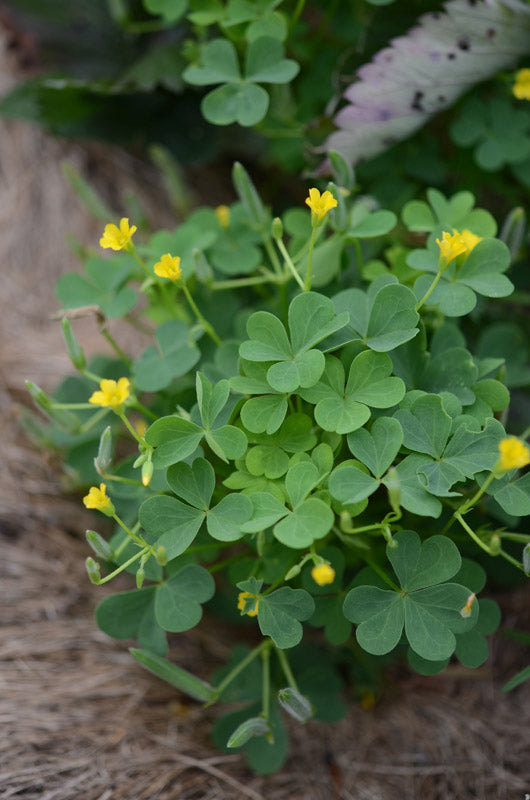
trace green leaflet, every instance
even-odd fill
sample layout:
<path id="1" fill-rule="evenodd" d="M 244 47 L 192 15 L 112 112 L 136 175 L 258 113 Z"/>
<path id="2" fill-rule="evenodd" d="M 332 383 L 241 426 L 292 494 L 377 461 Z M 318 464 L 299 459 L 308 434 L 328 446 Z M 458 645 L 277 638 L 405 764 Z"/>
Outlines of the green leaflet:
<path id="1" fill-rule="evenodd" d="M 369 652 L 380 655 L 390 652 L 398 643 L 404 630 L 412 650 L 423 659 L 436 662 L 446 659 L 454 652 L 457 642 L 455 635 L 468 631 L 476 624 L 478 613 L 475 602 L 468 618 L 463 617 L 460 612 L 466 604 L 470 593 L 467 587 L 445 581 L 459 571 L 461 559 L 457 548 L 450 539 L 440 536 L 431 537 L 423 543 L 414 531 L 402 531 L 395 534 L 396 548 L 387 547 L 387 555 L 394 569 L 402 588 L 400 593 L 373 586 L 363 585 L 351 589 L 344 602 L 344 613 L 347 619 L 357 624 L 356 636 L 360 645 Z"/>

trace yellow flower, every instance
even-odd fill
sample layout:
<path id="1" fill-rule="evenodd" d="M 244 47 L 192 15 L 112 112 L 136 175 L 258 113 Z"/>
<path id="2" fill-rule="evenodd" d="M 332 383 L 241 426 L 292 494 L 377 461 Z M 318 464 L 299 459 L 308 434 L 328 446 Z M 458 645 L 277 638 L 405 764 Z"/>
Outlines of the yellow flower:
<path id="1" fill-rule="evenodd" d="M 516 79 L 512 89 L 513 95 L 518 99 L 530 100 L 530 68 L 522 68 L 516 74 Z"/>
<path id="2" fill-rule="evenodd" d="M 106 224 L 104 233 L 100 240 L 100 246 L 103 248 L 109 248 L 116 251 L 129 248 L 132 243 L 132 235 L 137 231 L 137 226 L 130 227 L 128 218 L 121 218 L 119 229 L 115 224 Z"/>
<path id="3" fill-rule="evenodd" d="M 327 585 L 333 583 L 336 573 L 332 566 L 328 563 L 312 566 L 311 575 L 313 579 L 319 586 Z"/>
<path id="4" fill-rule="evenodd" d="M 500 455 L 497 465 L 498 470 L 504 472 L 517 468 L 522 468 L 530 463 L 530 449 L 526 444 L 516 437 L 511 437 L 503 438 L 498 444 Z"/>
<path id="5" fill-rule="evenodd" d="M 226 205 L 219 205 L 215 210 L 215 214 L 221 226 L 225 228 L 229 226 L 230 216 L 230 208 Z"/>
<path id="6" fill-rule="evenodd" d="M 237 606 L 238 610 L 247 615 L 251 617 L 255 617 L 258 613 L 259 599 L 257 596 L 248 592 L 240 592 L 238 596 L 238 601 Z M 255 598 L 255 602 L 254 606 L 249 609 L 245 611 L 245 609 L 247 602 L 250 598 Z"/>
<path id="7" fill-rule="evenodd" d="M 109 407 L 116 411 L 121 408 L 130 395 L 130 382 L 128 378 L 122 377 L 117 381 L 106 379 L 101 380 L 100 385 L 100 390 L 94 392 L 89 399 L 90 403 L 104 407 Z"/>
<path id="8" fill-rule="evenodd" d="M 110 499 L 106 494 L 106 485 L 101 482 L 99 489 L 95 486 L 91 487 L 88 494 L 83 499 L 83 503 L 87 509 L 96 509 L 108 516 L 114 515 L 115 511 L 114 505 Z"/>
<path id="9" fill-rule="evenodd" d="M 482 237 L 476 235 L 467 229 L 465 229 L 460 232 L 454 228 L 454 234 L 459 236 L 465 245 L 467 250 L 467 254 L 471 252 L 478 242 L 482 241 Z"/>
<path id="10" fill-rule="evenodd" d="M 160 261 L 154 265 L 154 271 L 157 276 L 166 278 L 172 281 L 176 281 L 180 279 L 182 274 L 180 266 L 181 258 L 179 257 L 172 257 L 169 253 L 162 256 Z"/>
<path id="11" fill-rule="evenodd" d="M 467 246 L 461 235 L 458 233 L 451 234 L 445 231 L 442 234 L 442 240 L 436 238 L 436 242 L 440 249 L 440 261 L 444 261 L 447 265 L 460 255 L 467 252 Z"/>
<path id="12" fill-rule="evenodd" d="M 337 206 L 337 201 L 333 196 L 330 191 L 326 191 L 321 195 L 320 191 L 316 188 L 311 188 L 305 202 L 310 208 L 312 212 L 312 218 L 313 224 L 319 224 L 328 212 L 329 211 Z"/>

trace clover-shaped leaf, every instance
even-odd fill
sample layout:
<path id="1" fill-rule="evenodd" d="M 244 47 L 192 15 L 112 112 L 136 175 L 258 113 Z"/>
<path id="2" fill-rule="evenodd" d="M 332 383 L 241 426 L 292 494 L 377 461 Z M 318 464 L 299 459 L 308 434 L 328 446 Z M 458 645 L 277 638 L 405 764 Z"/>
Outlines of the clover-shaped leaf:
<path id="1" fill-rule="evenodd" d="M 325 343 L 325 349 L 334 349 L 351 341 L 361 341 L 369 348 L 378 352 L 387 352 L 412 339 L 419 332 L 416 326 L 419 316 L 414 308 L 417 301 L 410 289 L 397 283 L 397 278 L 385 275 L 373 282 L 367 292 L 357 289 L 348 289 L 341 292 L 333 298 L 333 305 L 337 313 L 348 313 L 350 323 Z"/>
<path id="2" fill-rule="evenodd" d="M 243 394 L 260 396 L 252 397 L 243 404 L 240 414 L 242 422 L 247 430 L 253 433 L 262 433 L 273 434 L 278 430 L 286 416 L 288 406 L 287 395 L 272 389 L 267 381 L 268 366 L 262 363 L 246 361 L 241 358 L 241 367 L 246 374 L 230 378 L 230 389 Z"/>
<path id="3" fill-rule="evenodd" d="M 263 119 L 269 107 L 269 94 L 259 83 L 286 83 L 293 79 L 300 69 L 295 61 L 283 58 L 284 52 L 281 42 L 276 38 L 268 36 L 260 36 L 251 40 L 246 51 L 245 73 L 242 77 L 236 50 L 232 43 L 226 39 L 216 39 L 209 42 L 203 47 L 199 66 L 190 66 L 183 72 L 183 78 L 189 83 L 196 85 L 223 84 L 207 94 L 202 101 L 201 108 L 206 119 L 214 124 L 225 125 L 237 122 L 243 126 L 251 126 Z"/>
<path id="4" fill-rule="evenodd" d="M 155 601 L 155 612 L 156 620 L 163 629 L 173 632 L 182 632 L 193 628 L 202 619 L 202 609 L 201 605 L 212 597 L 215 591 L 215 586 L 213 578 L 207 570 L 195 564 L 188 564 L 166 581 L 157 587 Z"/>
<path id="5" fill-rule="evenodd" d="M 90 305 L 98 306 L 108 319 L 120 317 L 132 310 L 136 304 L 137 294 L 131 287 L 124 285 L 135 271 L 134 263 L 128 257 L 122 258 L 118 257 L 118 263 L 110 263 L 108 259 L 96 257 L 87 260 L 84 265 L 85 276 L 74 273 L 67 273 L 59 278 L 56 288 L 56 293 L 64 308 L 75 308 Z"/>
<path id="6" fill-rule="evenodd" d="M 530 471 L 523 476 L 518 478 L 512 482 L 508 482 L 504 484 L 498 489 L 494 491 L 494 497 L 504 511 L 509 514 L 518 517 L 530 515 Z"/>
<path id="7" fill-rule="evenodd" d="M 388 417 L 381 417 L 375 420 L 369 432 L 365 427 L 349 434 L 347 439 L 349 448 L 353 455 L 369 468 L 373 475 L 377 478 L 381 478 L 393 462 L 403 442 L 403 433 L 400 423 L 396 418 Z"/>
<path id="8" fill-rule="evenodd" d="M 347 321 L 347 314 L 335 315 L 331 301 L 322 295 L 312 292 L 307 292 L 294 298 L 289 307 L 289 326 L 291 337 L 291 342 L 283 325 L 279 319 L 268 312 L 258 311 L 251 316 L 247 323 L 247 329 L 250 339 L 240 345 L 240 355 L 249 361 L 266 362 L 276 362 L 269 367 L 266 375 L 268 384 L 276 391 L 283 393 L 293 392 L 300 386 L 306 388 L 314 385 L 322 374 L 325 364 L 323 352 L 311 348 L 344 326 Z"/>
<path id="9" fill-rule="evenodd" d="M 286 488 L 292 510 L 290 510 L 274 496 L 268 492 L 257 492 L 250 495 L 253 507 L 252 519 L 242 525 L 242 532 L 257 532 L 273 526 L 274 536 L 283 544 L 294 549 L 302 549 L 311 545 L 315 540 L 323 538 L 333 526 L 334 515 L 328 505 L 320 498 L 307 496 L 322 481 L 318 469 L 312 462 L 304 461 L 294 465 L 289 469 L 285 481 Z"/>
<path id="10" fill-rule="evenodd" d="M 422 543 L 418 535 L 412 531 L 400 531 L 393 537 L 397 547 L 387 547 L 387 556 L 393 567 L 402 588 L 400 592 L 386 590 L 375 586 L 364 585 L 352 588 L 344 600 L 344 613 L 347 619 L 357 624 L 356 638 L 361 646 L 371 654 L 382 655 L 391 651 L 398 643 L 404 630 L 412 650 L 422 658 L 432 661 L 438 661 L 449 657 L 454 651 L 457 643 L 455 635 L 471 629 L 477 621 L 478 613 L 474 603 L 469 618 L 460 613 L 469 598 L 469 589 L 456 583 L 444 583 L 457 572 L 461 564 L 460 554 L 455 544 L 448 537 L 434 536 Z"/>
<path id="11" fill-rule="evenodd" d="M 390 377 L 392 372 L 392 361 L 386 353 L 366 351 L 356 356 L 352 362 L 346 383 L 343 364 L 331 355 L 327 357 L 323 378 L 313 387 L 299 392 L 303 399 L 315 404 L 315 420 L 325 430 L 345 434 L 360 428 L 370 417 L 370 407 L 387 408 L 400 402 L 405 394 L 405 385 L 400 378 Z"/>
<path id="12" fill-rule="evenodd" d="M 149 428 L 145 436 L 147 443 L 156 448 L 153 457 L 154 468 L 164 468 L 183 460 L 194 453 L 203 438 L 218 457 L 225 461 L 238 458 L 246 451 L 247 439 L 243 431 L 231 425 L 221 425 L 216 428 L 216 421 L 227 404 L 229 393 L 229 382 L 223 379 L 213 387 L 204 374 L 196 373 L 196 387 L 199 411 L 202 425 L 198 425 L 190 420 L 174 415 L 159 418 Z"/>
<path id="13" fill-rule="evenodd" d="M 267 595 L 260 596 L 258 607 L 258 621 L 261 632 L 265 636 L 270 636 L 278 648 L 285 649 L 296 646 L 302 640 L 303 630 L 300 622 L 309 619 L 314 611 L 314 601 L 310 594 L 304 590 L 287 587 L 283 587 Z"/>
<path id="14" fill-rule="evenodd" d="M 416 200 L 411 201 L 405 205 L 402 215 L 403 221 L 409 230 L 417 232 L 429 232 L 433 243 L 439 231 L 456 229 L 460 230 L 467 229 L 482 237 L 494 237 L 497 231 L 497 225 L 492 215 L 487 210 L 474 208 L 475 199 L 472 193 L 468 191 L 460 191 L 447 200 L 439 190 L 431 188 L 426 191 L 428 203 Z"/>
<path id="15" fill-rule="evenodd" d="M 191 467 L 183 461 L 170 467 L 167 474 L 167 481 L 172 490 L 187 503 L 164 495 L 157 495 L 147 499 L 140 508 L 139 518 L 142 525 L 149 534 L 157 537 L 156 542 L 165 548 L 169 559 L 174 558 L 184 552 L 194 539 L 204 519 L 208 532 L 216 540 L 226 542 L 239 540 L 242 536 L 241 525 L 249 520 L 252 512 L 252 503 L 245 494 L 228 494 L 218 504 L 211 506 L 211 499 L 215 484 L 215 474 L 212 466 L 204 459 L 195 459 Z"/>
<path id="16" fill-rule="evenodd" d="M 171 320 L 160 325 L 156 333 L 158 346 L 150 346 L 142 354 L 139 360 L 134 364 L 133 375 L 136 388 L 142 391 L 158 391 L 165 388 L 176 378 L 185 374 L 196 364 L 200 357 L 200 352 L 195 343 L 195 339 L 200 332 L 194 333 L 182 320 Z"/>
<path id="17" fill-rule="evenodd" d="M 155 604 L 156 586 L 150 586 L 141 589 L 113 594 L 100 602 L 96 609 L 96 621 L 101 630 L 113 638 L 122 639 L 137 637 L 142 647 L 162 656 L 166 654 L 168 649 L 165 632 L 155 618 Z"/>
<path id="18" fill-rule="evenodd" d="M 503 274 L 510 265 L 510 250 L 501 240 L 484 238 L 476 244 L 468 255 L 459 257 L 441 274 L 441 279 L 429 297 L 428 305 L 437 306 L 442 313 L 449 317 L 462 316 L 469 313 L 477 303 L 476 293 L 489 297 L 504 297 L 510 295 L 514 288 L 512 282 Z M 430 237 L 427 250 L 413 250 L 407 258 L 407 264 L 415 269 L 422 270 L 428 273 L 437 273 L 439 253 L 436 243 Z M 423 274 L 414 283 L 414 291 L 418 299 L 424 296 L 432 283 L 432 274 Z"/>
<path id="19" fill-rule="evenodd" d="M 441 398 L 437 395 L 423 395 L 413 402 L 409 410 L 401 409 L 394 414 L 402 427 L 404 436 L 403 441 L 406 447 L 419 453 L 424 453 L 427 457 L 417 463 L 417 472 L 429 492 L 438 496 L 450 496 L 455 494 L 450 491 L 454 483 L 473 477 L 480 472 L 493 469 L 498 458 L 498 443 L 504 432 L 501 424 L 495 419 L 488 419 L 483 430 L 470 430 L 466 424 L 459 425 L 450 438 L 452 427 L 451 419 L 444 409 Z"/>

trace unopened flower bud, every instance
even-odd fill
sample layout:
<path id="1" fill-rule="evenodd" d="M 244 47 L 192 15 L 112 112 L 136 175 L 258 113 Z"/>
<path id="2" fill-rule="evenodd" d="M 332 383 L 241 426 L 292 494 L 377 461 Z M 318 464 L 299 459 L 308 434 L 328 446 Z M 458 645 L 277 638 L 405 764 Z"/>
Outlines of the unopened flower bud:
<path id="1" fill-rule="evenodd" d="M 137 570 L 136 575 L 136 585 L 137 589 L 143 588 L 142 587 L 145 577 L 145 571 L 143 566 L 142 566 Z"/>
<path id="2" fill-rule="evenodd" d="M 526 575 L 530 577 L 530 543 L 524 547 L 522 560 L 523 564 L 523 568 Z"/>
<path id="3" fill-rule="evenodd" d="M 79 370 L 85 369 L 86 365 L 86 360 L 83 349 L 79 344 L 71 326 L 69 319 L 65 317 L 61 321 L 62 332 L 68 355 L 74 367 Z"/>
<path id="4" fill-rule="evenodd" d="M 299 722 L 304 723 L 308 721 L 313 715 L 313 706 L 307 698 L 292 688 L 289 687 L 278 690 L 278 701 L 285 711 L 286 711 Z"/>
<path id="5" fill-rule="evenodd" d="M 165 566 L 168 561 L 167 551 L 162 545 L 158 545 L 156 549 L 155 555 L 157 562 L 160 566 Z"/>
<path id="6" fill-rule="evenodd" d="M 396 514 L 400 514 L 401 486 L 399 476 L 395 467 L 391 467 L 388 471 L 384 482 L 387 489 L 389 502 L 393 510 Z"/>
<path id="7" fill-rule="evenodd" d="M 148 486 L 151 480 L 153 473 L 153 465 L 151 460 L 147 460 L 143 463 L 141 473 L 142 483 L 144 487 Z"/>
<path id="8" fill-rule="evenodd" d="M 196 248 L 192 253 L 195 275 L 200 282 L 207 285 L 213 281 L 214 273 L 212 268 L 205 256 L 203 252 Z"/>
<path id="9" fill-rule="evenodd" d="M 273 221 L 271 227 L 271 233 L 273 238 L 278 240 L 283 237 L 283 224 L 280 218 L 276 217 Z"/>
<path id="10" fill-rule="evenodd" d="M 101 475 L 105 473 L 110 465 L 112 456 L 112 434 L 110 426 L 107 426 L 101 434 L 97 456 L 94 460 L 94 465 L 97 472 Z"/>
<path id="11" fill-rule="evenodd" d="M 288 571 L 284 577 L 284 581 L 288 581 L 292 579 L 300 574 L 301 570 L 300 565 L 296 564 Z"/>
<path id="12" fill-rule="evenodd" d="M 90 582 L 95 585 L 99 585 L 101 580 L 100 567 L 98 563 L 91 557 L 87 557 L 85 561 L 85 566 Z"/>
<path id="13" fill-rule="evenodd" d="M 248 218 L 253 225 L 259 229 L 263 229 L 266 224 L 268 219 L 268 215 L 264 205 L 250 177 L 240 162 L 235 162 L 232 172 L 232 178 L 234 186 Z"/>
<path id="14" fill-rule="evenodd" d="M 112 559 L 112 551 L 106 540 L 98 533 L 92 530 L 87 530 L 85 535 L 88 543 L 96 555 L 100 558 L 107 561 Z"/>
<path id="15" fill-rule="evenodd" d="M 524 209 L 520 207 L 514 207 L 508 214 L 502 227 L 499 237 L 509 248 L 512 259 L 515 259 L 520 249 L 524 237 L 526 225 L 526 215 Z"/>
<path id="16" fill-rule="evenodd" d="M 501 539 L 498 533 L 494 533 L 490 539 L 489 545 L 490 555 L 495 556 L 499 555 L 501 551 Z"/>

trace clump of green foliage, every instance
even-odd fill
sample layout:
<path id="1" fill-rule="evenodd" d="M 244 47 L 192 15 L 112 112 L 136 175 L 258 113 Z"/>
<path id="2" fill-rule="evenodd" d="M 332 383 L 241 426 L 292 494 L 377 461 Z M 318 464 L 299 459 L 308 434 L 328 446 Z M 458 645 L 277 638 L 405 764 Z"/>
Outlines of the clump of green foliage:
<path id="1" fill-rule="evenodd" d="M 376 690 L 380 665 L 401 656 L 420 674 L 436 674 L 453 658 L 472 668 L 487 659 L 486 636 L 498 627 L 500 616 L 496 602 L 481 596 L 487 573 L 505 564 L 514 579 L 530 571 L 530 535 L 517 530 L 520 518 L 530 514 L 530 473 L 520 474 L 530 460 L 526 431 L 514 420 L 519 437 L 508 435 L 510 394 L 506 384 L 523 387 L 530 379 L 522 331 L 489 312 L 513 293 L 511 254 L 520 214 L 513 216 L 501 242 L 495 220 L 465 191 L 446 199 L 437 189 L 405 205 L 399 217 L 355 193 L 351 171 L 342 158 L 332 153 L 333 178 L 322 194 L 312 187 L 305 208 L 292 207 L 274 219 L 241 164 L 232 171 L 238 200 L 229 207 L 199 208 L 173 230 L 140 232 L 126 220 L 106 228 L 101 244 L 116 251 L 110 259 L 88 252 L 82 273 L 64 274 L 58 285 L 66 346 L 79 375 L 67 379 L 52 398 L 30 383 L 31 394 L 53 423 L 40 433 L 64 453 L 68 472 L 77 486 L 90 489 L 84 502 L 115 522 L 109 539 L 91 530 L 86 537 L 95 554 L 86 561 L 90 580 L 99 585 L 126 571 L 136 577 L 136 588 L 106 596 L 95 612 L 100 628 L 112 637 L 139 641 L 130 651 L 140 664 L 200 702 L 240 703 L 217 723 L 213 736 L 220 747 L 242 748 L 252 769 L 271 773 L 283 763 L 288 749 L 281 709 L 300 721 L 339 719 L 343 712 L 343 677 L 348 674 L 358 697 Z M 211 677 L 191 675 L 168 658 L 167 634 L 182 633 L 201 623 L 203 609 L 243 628 L 255 646 L 235 645 L 229 662 Z M 97 306 L 102 332 L 115 353 L 87 362 L 71 326 L 71 309 Z M 152 331 L 152 343 L 140 354 L 126 354 L 109 329 L 109 320 L 120 317 Z"/>

